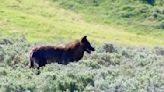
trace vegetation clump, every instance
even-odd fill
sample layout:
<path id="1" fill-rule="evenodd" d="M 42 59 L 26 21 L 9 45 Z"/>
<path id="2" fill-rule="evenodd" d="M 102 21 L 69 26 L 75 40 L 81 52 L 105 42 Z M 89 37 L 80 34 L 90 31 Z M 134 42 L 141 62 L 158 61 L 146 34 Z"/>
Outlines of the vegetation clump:
<path id="1" fill-rule="evenodd" d="M 70 92 L 79 91 L 99 91 L 97 92 L 106 91 L 119 91 L 123 92 L 132 91 L 153 91 L 162 92 L 164 86 L 163 71 L 163 67 L 162 67 L 164 59 L 162 55 L 159 51 L 163 52 L 163 49 L 159 48 L 131 47 L 119 45 L 111 44 L 104 44 L 103 46 L 97 47 L 96 52 L 90 55 L 85 54 L 85 56 L 82 60 L 78 62 L 74 62 L 67 65 L 55 64 L 48 64 L 44 67 L 39 69 L 40 70 L 34 69 L 30 69 L 26 67 L 28 63 L 27 55 L 29 50 L 35 43 L 30 43 L 25 40 L 27 39 L 23 38 L 10 39 L 12 38 L 0 38 L 0 57 L 1 55 L 0 64 L 0 90 L 4 92 L 15 92 L 20 91 L 27 92 L 43 92 L 66 91 Z M 41 73 L 38 75 L 38 71 Z M 108 49 L 112 49 L 112 51 Z"/>

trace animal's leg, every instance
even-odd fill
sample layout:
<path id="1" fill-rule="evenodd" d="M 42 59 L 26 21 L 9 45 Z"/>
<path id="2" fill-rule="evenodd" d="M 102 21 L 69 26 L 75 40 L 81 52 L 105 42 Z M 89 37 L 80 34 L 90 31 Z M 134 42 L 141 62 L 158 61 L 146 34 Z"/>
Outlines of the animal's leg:
<path id="1" fill-rule="evenodd" d="M 48 63 L 47 62 L 46 59 L 40 59 L 39 62 L 39 67 L 46 66 L 44 65 Z"/>
<path id="2" fill-rule="evenodd" d="M 61 65 L 62 64 L 67 65 L 69 63 L 69 59 L 70 57 L 68 52 L 68 54 L 66 53 L 62 55 Z"/>
<path id="3" fill-rule="evenodd" d="M 39 64 L 39 67 L 41 67 L 45 66 L 45 64 Z"/>
<path id="4" fill-rule="evenodd" d="M 66 65 L 70 62 L 69 61 L 68 59 L 64 59 L 63 61 L 62 59 L 62 64 Z"/>

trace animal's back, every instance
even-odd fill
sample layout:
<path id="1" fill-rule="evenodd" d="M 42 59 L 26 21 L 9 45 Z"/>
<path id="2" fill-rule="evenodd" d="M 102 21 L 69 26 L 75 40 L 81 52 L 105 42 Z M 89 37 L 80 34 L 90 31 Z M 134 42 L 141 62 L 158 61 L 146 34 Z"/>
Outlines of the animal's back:
<path id="1" fill-rule="evenodd" d="M 51 63 L 55 62 L 59 63 L 60 59 L 61 61 L 61 57 L 62 55 L 64 50 L 64 46 L 58 45 L 56 46 L 41 46 L 33 48 L 30 52 L 29 61 L 30 61 L 29 63 L 29 67 L 34 67 L 34 65 L 35 63 L 39 65 L 39 66 L 43 66 L 48 63 Z"/>

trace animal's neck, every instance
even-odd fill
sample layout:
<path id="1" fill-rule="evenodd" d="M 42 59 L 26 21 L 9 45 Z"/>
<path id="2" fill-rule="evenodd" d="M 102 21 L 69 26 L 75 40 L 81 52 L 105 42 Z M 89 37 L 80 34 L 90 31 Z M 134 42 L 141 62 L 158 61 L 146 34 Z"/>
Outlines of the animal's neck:
<path id="1" fill-rule="evenodd" d="M 75 61 L 76 61 L 80 60 L 83 56 L 84 55 L 84 51 L 82 47 L 79 46 L 76 48 L 75 49 L 73 52 L 73 56 Z"/>
<path id="2" fill-rule="evenodd" d="M 81 59 L 83 57 L 84 53 L 83 45 L 81 44 L 80 40 L 77 40 L 74 42 L 66 45 L 66 48 L 65 48 L 68 53 L 72 55 L 72 57 L 70 57 L 73 61 L 77 61 Z"/>
<path id="3" fill-rule="evenodd" d="M 77 47 L 80 43 L 80 42 L 81 41 L 77 40 L 73 42 L 68 44 L 65 46 L 67 50 L 68 49 L 73 49 Z"/>

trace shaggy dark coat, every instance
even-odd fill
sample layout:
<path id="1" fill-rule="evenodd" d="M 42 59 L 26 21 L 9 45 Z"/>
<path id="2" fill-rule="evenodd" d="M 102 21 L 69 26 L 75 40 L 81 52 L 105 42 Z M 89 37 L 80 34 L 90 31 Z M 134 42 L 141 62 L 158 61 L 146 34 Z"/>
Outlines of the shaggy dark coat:
<path id="1" fill-rule="evenodd" d="M 47 64 L 53 63 L 64 64 L 68 64 L 70 62 L 76 61 L 80 60 L 83 56 L 85 51 L 89 53 L 91 53 L 91 51 L 94 51 L 94 48 L 92 47 L 87 39 L 87 36 L 82 37 L 84 38 L 75 41 L 66 45 L 61 45 L 49 46 L 51 45 L 47 46 L 39 46 L 34 48 L 30 51 L 29 60 L 29 67 L 35 67 L 33 66 L 41 67 L 46 65 Z"/>

